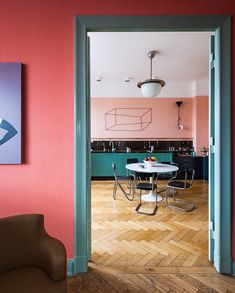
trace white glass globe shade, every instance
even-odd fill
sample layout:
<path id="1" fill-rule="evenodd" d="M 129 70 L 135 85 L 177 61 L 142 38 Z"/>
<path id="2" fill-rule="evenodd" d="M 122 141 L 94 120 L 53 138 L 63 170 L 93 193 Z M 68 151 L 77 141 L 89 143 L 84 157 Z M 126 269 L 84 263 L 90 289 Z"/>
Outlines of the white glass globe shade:
<path id="1" fill-rule="evenodd" d="M 141 92 L 143 96 L 148 97 L 153 97 L 157 96 L 160 93 L 161 89 L 161 84 L 156 82 L 148 82 L 150 83 L 146 83 L 142 84 L 141 88 Z"/>

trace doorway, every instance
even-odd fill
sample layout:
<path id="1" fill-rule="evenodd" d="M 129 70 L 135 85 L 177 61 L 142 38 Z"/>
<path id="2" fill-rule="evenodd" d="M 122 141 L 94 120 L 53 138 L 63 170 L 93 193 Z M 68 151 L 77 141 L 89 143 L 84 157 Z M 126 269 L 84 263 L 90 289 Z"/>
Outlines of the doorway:
<path id="1" fill-rule="evenodd" d="M 204 146 L 208 149 L 208 112 L 209 48 L 211 33 L 207 32 L 89 32 L 90 48 L 91 126 L 91 205 L 92 213 L 91 220 L 92 234 L 91 265 L 101 265 L 110 268 L 120 266 L 125 270 L 138 267 L 184 267 L 188 266 L 197 267 L 211 267 L 208 257 L 208 186 L 206 172 L 209 157 L 200 157 L 199 147 Z M 112 199 L 113 185 L 112 177 L 113 173 L 111 165 L 114 161 L 119 175 L 126 175 L 125 165 L 127 158 L 136 159 L 142 164 L 141 157 L 148 156 L 151 144 L 153 149 L 151 156 L 155 156 L 162 162 L 175 162 L 181 170 L 186 167 L 195 169 L 195 179 L 192 188 L 187 192 L 179 195 L 185 197 L 196 205 L 197 209 L 189 213 L 183 213 L 165 207 L 165 200 L 159 202 L 156 216 L 152 217 L 136 214 L 135 209 L 138 204 L 139 191 L 132 202 L 128 202 L 118 188 L 116 201 Z M 136 108 L 150 107 L 152 114 L 152 121 L 143 130 L 137 125 L 124 125 L 128 121 L 124 115 L 122 121 L 116 121 L 118 125 L 106 128 L 106 113 L 113 109 L 127 109 L 130 115 L 132 106 Z M 147 52 L 151 49 L 157 49 L 158 54 L 153 64 L 153 74 L 162 78 L 167 82 L 157 97 L 153 98 L 143 97 L 137 85 L 137 81 L 146 79 L 148 64 Z M 157 181 L 157 190 L 163 194 L 167 183 L 166 174 Z M 181 101 L 181 116 L 183 127 L 181 131 L 177 126 L 177 112 L 179 100 Z M 152 204 L 144 203 L 142 210 L 152 212 Z M 128 145 L 131 149 L 131 153 L 123 153 Z M 169 146 L 175 148 L 175 152 L 168 153 Z M 192 143 L 197 156 L 192 157 Z M 125 83 L 124 76 L 130 76 L 129 81 Z"/>
<path id="2" fill-rule="evenodd" d="M 215 99 L 214 103 L 215 111 L 215 116 L 211 117 L 211 121 L 215 126 L 215 137 L 211 137 L 211 150 L 214 154 L 214 178 L 213 182 L 214 196 L 213 212 L 215 216 L 214 221 L 211 225 L 211 235 L 214 239 L 214 264 L 218 272 L 225 273 L 232 273 L 231 246 L 231 212 L 230 208 L 231 198 L 231 127 L 230 106 L 231 97 L 230 66 L 230 20 L 227 16 L 219 15 L 221 16 L 160 17 L 156 16 L 144 17 L 111 17 L 107 16 L 95 17 L 76 17 L 75 27 L 76 31 L 75 80 L 75 254 L 70 266 L 72 273 L 87 271 L 87 263 L 90 257 L 90 213 L 91 211 L 90 200 L 90 128 L 89 122 L 90 111 L 88 70 L 89 66 L 89 45 L 86 32 L 93 31 L 158 31 L 211 30 L 215 30 L 215 53 L 216 57 L 215 76 Z M 222 150 L 227 154 L 226 158 L 221 158 Z M 222 191 L 227 194 L 226 198 L 222 196 Z"/>

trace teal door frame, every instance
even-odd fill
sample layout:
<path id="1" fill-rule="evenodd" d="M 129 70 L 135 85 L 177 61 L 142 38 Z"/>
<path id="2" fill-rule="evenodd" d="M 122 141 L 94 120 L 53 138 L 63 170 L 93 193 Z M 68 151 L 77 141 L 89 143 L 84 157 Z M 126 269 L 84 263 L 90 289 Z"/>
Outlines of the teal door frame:
<path id="1" fill-rule="evenodd" d="M 209 127 L 209 181 L 208 192 L 209 190 L 209 195 L 214 194 L 215 170 L 214 166 L 215 160 L 215 126 L 213 122 L 215 119 L 215 37 L 213 34 L 210 38 L 210 46 L 209 69 L 209 79 L 210 83 L 209 88 L 209 122 L 210 120 Z M 209 196 L 209 202 L 208 200 L 209 210 L 209 228 L 208 232 L 209 244 L 208 249 L 209 247 L 209 260 L 214 262 L 214 237 L 215 215 L 215 211 L 214 207 L 215 205 L 214 196 Z"/>
<path id="2" fill-rule="evenodd" d="M 88 32 L 147 31 L 215 31 L 215 45 L 216 57 L 215 80 L 216 87 L 215 91 L 215 115 L 216 119 L 213 122 L 215 126 L 215 175 L 214 190 L 215 212 L 214 235 L 215 250 L 214 251 L 214 264 L 218 272 L 223 273 L 231 274 L 233 265 L 231 254 L 231 67 L 231 23 L 230 16 L 226 15 L 192 15 L 190 16 L 76 16 L 74 24 L 75 28 L 75 79 L 74 108 L 74 258 L 68 261 L 68 274 L 73 274 L 87 271 L 91 248 L 90 237 L 90 176 L 91 172 L 90 165 L 90 107 L 89 84 L 89 67 Z"/>

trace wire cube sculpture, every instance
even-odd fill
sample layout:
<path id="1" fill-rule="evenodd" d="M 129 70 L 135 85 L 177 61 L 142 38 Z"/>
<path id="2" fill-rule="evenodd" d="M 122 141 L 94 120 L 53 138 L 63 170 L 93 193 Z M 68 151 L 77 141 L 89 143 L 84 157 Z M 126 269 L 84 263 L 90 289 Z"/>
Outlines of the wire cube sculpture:
<path id="1" fill-rule="evenodd" d="M 142 131 L 148 127 L 152 122 L 152 108 L 114 108 L 105 113 L 105 130 L 108 131 Z"/>

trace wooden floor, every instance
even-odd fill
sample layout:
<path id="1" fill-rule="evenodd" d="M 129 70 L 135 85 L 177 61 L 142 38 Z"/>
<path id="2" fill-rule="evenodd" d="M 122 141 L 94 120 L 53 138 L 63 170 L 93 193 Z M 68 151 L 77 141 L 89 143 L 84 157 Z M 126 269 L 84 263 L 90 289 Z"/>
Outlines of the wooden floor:
<path id="1" fill-rule="evenodd" d="M 69 293 L 80 292 L 235 292 L 235 280 L 231 277 L 217 274 L 212 265 L 208 261 L 208 186 L 206 181 L 195 181 L 193 188 L 184 193 L 182 197 L 189 199 L 195 203 L 197 208 L 191 212 L 187 213 L 166 208 L 163 200 L 160 204 L 156 216 L 139 215 L 134 211 L 138 201 L 138 194 L 133 202 L 128 201 L 119 190 L 115 201 L 112 197 L 113 181 L 92 181 L 92 260 L 89 265 L 89 272 L 69 278 Z M 148 211 L 151 207 L 152 203 L 144 203 L 143 208 Z M 165 181 L 160 181 L 158 188 L 164 187 Z"/>

